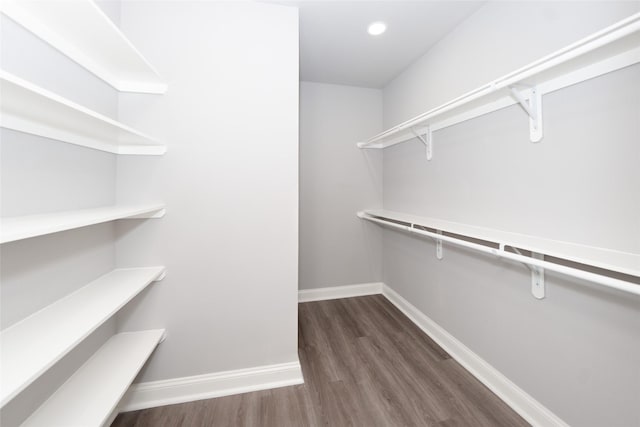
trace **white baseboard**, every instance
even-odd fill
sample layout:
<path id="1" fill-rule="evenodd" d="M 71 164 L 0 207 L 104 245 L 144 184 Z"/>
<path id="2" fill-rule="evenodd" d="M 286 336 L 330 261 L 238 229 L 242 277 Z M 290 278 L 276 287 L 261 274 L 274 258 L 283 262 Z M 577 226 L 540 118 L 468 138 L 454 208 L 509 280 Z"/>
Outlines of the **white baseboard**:
<path id="1" fill-rule="evenodd" d="M 130 387 L 119 407 L 119 412 L 123 412 L 212 398 L 300 384 L 304 383 L 300 362 L 295 362 L 273 365 L 179 378 L 135 384 Z"/>
<path id="2" fill-rule="evenodd" d="M 383 295 L 421 329 L 468 371 L 528 422 L 534 426 L 547 427 L 547 426 L 568 427 L 566 423 L 516 385 L 432 320 L 387 285 L 383 285 Z"/>
<path id="3" fill-rule="evenodd" d="M 371 283 L 368 283 L 331 287 L 312 289 L 304 289 L 298 291 L 298 302 L 306 302 L 344 298 L 370 295 L 381 294 L 384 284 L 380 282 L 375 282 Z"/>

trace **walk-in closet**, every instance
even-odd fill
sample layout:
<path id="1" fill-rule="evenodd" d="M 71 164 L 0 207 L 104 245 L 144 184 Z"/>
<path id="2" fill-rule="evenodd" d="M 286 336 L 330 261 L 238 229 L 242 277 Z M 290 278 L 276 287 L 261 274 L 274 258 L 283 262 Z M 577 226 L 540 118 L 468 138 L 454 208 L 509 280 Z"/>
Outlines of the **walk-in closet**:
<path id="1" fill-rule="evenodd" d="M 223 426 L 640 427 L 640 1 L 263 0 L 0 0 L 0 424 L 4 427 L 194 427 Z"/>

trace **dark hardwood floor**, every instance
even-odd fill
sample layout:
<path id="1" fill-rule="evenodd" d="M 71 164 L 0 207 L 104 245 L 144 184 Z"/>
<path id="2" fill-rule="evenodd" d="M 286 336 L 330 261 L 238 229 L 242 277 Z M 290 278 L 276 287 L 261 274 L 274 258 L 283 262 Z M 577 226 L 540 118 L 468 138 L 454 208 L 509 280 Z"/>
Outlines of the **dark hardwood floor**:
<path id="1" fill-rule="evenodd" d="M 113 427 L 238 426 L 432 426 L 443 427 L 474 426 L 525 426 L 529 425 L 463 368 L 381 295 L 299 304 L 299 354 L 305 380 L 302 385 L 180 404 L 120 414 L 113 423 Z"/>

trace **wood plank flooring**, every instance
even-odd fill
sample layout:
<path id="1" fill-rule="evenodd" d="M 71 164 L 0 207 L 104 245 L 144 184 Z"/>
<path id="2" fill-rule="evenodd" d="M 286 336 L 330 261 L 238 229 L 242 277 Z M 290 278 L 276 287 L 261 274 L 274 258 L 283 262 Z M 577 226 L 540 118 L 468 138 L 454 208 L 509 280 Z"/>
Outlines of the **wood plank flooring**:
<path id="1" fill-rule="evenodd" d="M 440 427 L 523 426 L 529 425 L 463 368 L 381 295 L 299 304 L 299 354 L 305 380 L 305 385 L 295 386 L 167 406 L 120 414 L 111 427 L 288 426 L 432 426 Z"/>

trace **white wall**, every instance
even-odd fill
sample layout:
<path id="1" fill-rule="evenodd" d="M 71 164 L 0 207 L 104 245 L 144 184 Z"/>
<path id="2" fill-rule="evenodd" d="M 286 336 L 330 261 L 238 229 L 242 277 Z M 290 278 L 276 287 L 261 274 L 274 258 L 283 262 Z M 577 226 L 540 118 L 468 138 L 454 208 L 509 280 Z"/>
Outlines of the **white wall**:
<path id="1" fill-rule="evenodd" d="M 412 142 L 384 150 L 384 205 L 386 209 L 635 252 L 640 251 L 640 202 L 638 198 L 640 140 L 640 66 L 635 66 L 544 96 L 545 137 L 540 144 L 529 143 L 527 118 L 516 106 L 434 133 L 434 160 L 426 162 L 422 143 Z M 546 272 L 547 298 L 539 302 L 531 296 L 529 271 L 521 266 L 445 245 L 444 260 L 436 261 L 434 243 L 385 229 L 384 236 L 384 281 L 506 376 L 571 425 L 624 427 L 639 424 L 640 372 L 636 366 L 640 356 L 640 299 Z M 500 2 L 487 4 L 384 89 L 385 125 L 396 124 L 588 34 L 638 10 L 639 3 Z"/>
<path id="2" fill-rule="evenodd" d="M 152 97 L 125 93 L 120 98 L 120 120 L 152 133 L 168 144 L 168 153 L 160 158 L 118 157 L 118 196 L 121 201 L 143 198 L 166 201 L 167 214 L 161 221 L 138 224 L 121 222 L 117 226 L 117 262 L 119 266 L 166 264 L 168 276 L 136 299 L 118 315 L 119 330 L 132 330 L 153 327 L 167 327 L 168 339 L 158 347 L 139 381 L 149 381 L 297 361 L 298 129 L 298 42 L 297 9 L 246 2 L 174 2 L 124 2 L 121 12 L 122 29 L 169 83 L 169 90 L 164 96 Z"/>
<path id="3" fill-rule="evenodd" d="M 377 208 L 382 206 L 382 153 L 374 150 L 359 150 L 354 144 L 380 132 L 382 120 L 382 94 L 380 90 L 318 83 L 302 82 L 300 89 L 300 257 L 299 288 L 306 289 L 381 281 L 381 231 L 374 225 L 365 223 L 356 217 L 355 213 L 363 208 Z"/>

